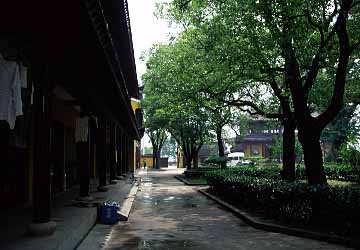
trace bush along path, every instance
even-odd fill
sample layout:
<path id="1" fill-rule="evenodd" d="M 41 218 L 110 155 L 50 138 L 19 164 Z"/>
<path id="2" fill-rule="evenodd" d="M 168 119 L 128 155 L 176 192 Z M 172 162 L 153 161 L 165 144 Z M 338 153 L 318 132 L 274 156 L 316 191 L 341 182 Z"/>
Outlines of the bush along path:
<path id="1" fill-rule="evenodd" d="M 290 183 L 279 179 L 275 167 L 271 168 L 262 168 L 246 167 L 244 168 L 234 169 L 222 171 L 214 171 L 210 172 L 205 175 L 210 188 L 210 192 L 236 206 L 264 217 L 274 219 L 283 224 L 304 228 L 317 231 L 336 234 L 350 239 L 355 238 L 360 234 L 360 185 L 326 185 L 308 186 L 305 181 L 300 180 Z M 333 176 L 341 176 L 338 180 L 348 175 L 338 170 L 332 169 L 329 173 L 337 173 Z"/>

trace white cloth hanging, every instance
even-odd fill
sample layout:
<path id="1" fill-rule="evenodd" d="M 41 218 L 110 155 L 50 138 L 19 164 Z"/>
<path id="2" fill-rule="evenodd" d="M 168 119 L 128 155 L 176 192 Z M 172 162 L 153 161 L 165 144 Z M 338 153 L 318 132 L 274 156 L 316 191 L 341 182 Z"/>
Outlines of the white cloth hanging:
<path id="1" fill-rule="evenodd" d="M 21 80 L 20 71 L 20 67 L 17 62 L 11 61 L 6 61 L 0 53 L 0 120 L 6 120 L 9 124 L 11 129 L 14 129 L 17 116 L 23 115 L 22 109 L 21 90 L 22 84 L 25 84 Z M 24 69 L 26 74 L 26 68 Z M 26 78 L 23 79 L 26 81 Z"/>
<path id="2" fill-rule="evenodd" d="M 88 117 L 84 117 L 82 118 L 78 118 L 76 121 L 75 138 L 75 142 L 87 142 L 88 140 L 89 121 L 89 119 Z"/>

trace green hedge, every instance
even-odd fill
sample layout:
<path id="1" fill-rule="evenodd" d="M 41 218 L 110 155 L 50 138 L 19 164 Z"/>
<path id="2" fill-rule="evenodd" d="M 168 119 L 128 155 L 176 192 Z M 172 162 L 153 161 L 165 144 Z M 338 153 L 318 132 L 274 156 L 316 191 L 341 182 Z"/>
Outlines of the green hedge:
<path id="1" fill-rule="evenodd" d="M 271 179 L 282 179 L 280 174 L 281 170 L 281 166 L 275 165 L 273 166 L 263 166 L 259 167 L 253 166 L 247 166 L 237 167 L 227 170 L 236 175 L 243 176 L 261 177 Z M 337 165 L 326 165 L 324 169 L 326 174 L 327 178 L 332 180 L 347 181 L 360 181 L 360 174 L 359 169 L 349 166 L 351 165 L 345 165 L 339 164 Z M 296 168 L 296 179 L 301 180 L 306 180 L 305 168 L 303 165 Z"/>
<path id="2" fill-rule="evenodd" d="M 279 166 L 263 166 L 259 167 L 255 166 L 243 166 L 239 167 L 235 167 L 231 169 L 227 170 L 227 172 L 235 175 L 242 176 L 260 177 L 264 178 L 273 179 L 280 179 L 281 177 L 280 173 L 281 169 Z"/>
<path id="3" fill-rule="evenodd" d="M 347 181 L 360 181 L 360 173 L 358 168 L 353 167 L 349 165 L 342 164 L 330 165 L 331 164 L 324 166 L 325 173 L 328 179 L 334 180 Z M 304 166 L 297 167 L 296 174 L 297 179 L 306 179 L 305 168 Z"/>
<path id="4" fill-rule="evenodd" d="M 219 169 L 219 167 L 198 167 L 200 168 L 196 168 L 188 170 L 185 171 L 184 174 L 187 178 L 203 178 L 205 175 L 205 173 L 211 172 Z"/>
<path id="5" fill-rule="evenodd" d="M 357 231 L 360 225 L 360 187 L 342 186 L 331 187 L 325 186 L 309 186 L 305 183 L 299 181 L 292 183 L 274 179 L 241 175 L 235 175 L 230 171 L 213 171 L 205 175 L 212 191 L 218 194 L 222 197 L 232 202 L 239 203 L 243 206 L 253 209 L 262 209 L 264 213 L 268 216 L 296 224 L 302 224 L 315 223 L 336 225 L 343 229 L 349 233 Z"/>

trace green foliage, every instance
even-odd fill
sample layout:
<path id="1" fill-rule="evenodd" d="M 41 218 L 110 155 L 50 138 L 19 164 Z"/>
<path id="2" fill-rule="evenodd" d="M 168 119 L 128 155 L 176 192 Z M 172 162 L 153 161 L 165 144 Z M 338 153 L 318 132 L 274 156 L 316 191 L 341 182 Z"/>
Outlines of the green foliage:
<path id="1" fill-rule="evenodd" d="M 176 156 L 176 152 L 177 148 L 175 139 L 172 137 L 168 137 L 165 141 L 162 149 L 161 156 L 164 157 L 171 157 L 175 158 Z"/>
<path id="2" fill-rule="evenodd" d="M 253 166 L 240 166 L 225 170 L 228 174 L 235 176 L 245 176 L 263 178 L 269 179 L 280 180 L 281 178 L 281 167 L 277 165 L 269 166 Z M 349 165 L 339 164 L 330 164 L 325 166 L 325 173 L 328 179 L 332 180 L 345 181 L 359 181 L 358 177 L 359 175 L 359 169 L 353 167 Z M 300 181 L 306 179 L 305 167 L 302 165 L 296 167 L 296 179 Z"/>
<path id="3" fill-rule="evenodd" d="M 265 163 L 266 159 L 261 156 L 250 156 L 242 158 L 246 161 L 249 161 L 249 164 L 247 165 L 253 166 L 257 166 L 261 164 L 261 163 Z"/>
<path id="4" fill-rule="evenodd" d="M 185 177 L 190 178 L 204 178 L 206 174 L 206 173 L 214 171 L 219 169 L 218 165 L 214 165 L 214 166 L 201 167 L 188 170 L 187 169 L 184 173 Z"/>
<path id="5" fill-rule="evenodd" d="M 358 168 L 360 167 L 360 151 L 357 150 L 354 146 L 348 145 L 343 145 L 341 148 L 340 155 L 342 159 L 342 161 L 349 164 L 353 167 Z"/>
<path id="6" fill-rule="evenodd" d="M 271 157 L 271 160 L 277 160 L 281 158 L 282 157 L 283 149 L 283 138 L 281 137 L 277 137 L 274 145 L 270 145 L 269 148 L 270 153 Z M 296 157 L 300 162 L 303 158 L 303 152 L 302 147 L 297 137 L 295 137 L 295 153 Z"/>
<path id="7" fill-rule="evenodd" d="M 152 154 L 153 152 L 153 151 L 152 147 L 146 147 L 143 149 L 143 153 L 146 154 Z"/>
<path id="8" fill-rule="evenodd" d="M 228 158 L 230 157 L 222 157 L 215 155 L 213 156 L 208 157 L 205 161 L 206 164 L 214 165 L 218 165 L 220 168 L 220 166 L 225 164 L 232 159 Z"/>
<path id="9" fill-rule="evenodd" d="M 324 166 L 325 175 L 326 175 L 328 179 L 332 180 L 347 181 L 355 181 L 359 182 L 360 181 L 359 176 L 359 169 L 358 169 L 346 164 L 329 164 Z M 305 168 L 302 164 L 301 166 L 297 166 L 296 171 L 296 178 L 299 179 L 305 179 L 306 177 L 306 173 Z"/>
<path id="10" fill-rule="evenodd" d="M 247 176 L 263 178 L 274 179 L 281 179 L 280 170 L 281 172 L 281 167 L 276 165 L 272 166 L 266 166 L 262 167 L 251 165 L 249 166 L 242 166 L 233 168 L 226 171 L 231 171 L 232 176 L 233 175 L 242 176 Z"/>
<path id="11" fill-rule="evenodd" d="M 206 178 L 213 192 L 228 200 L 249 208 L 252 210 L 257 209 L 265 209 L 265 214 L 278 219 L 285 220 L 289 223 L 302 224 L 314 223 L 321 220 L 343 229 L 349 229 L 348 226 L 350 224 L 355 228 L 360 225 L 360 218 L 358 212 L 360 208 L 360 188 L 348 186 L 336 186 L 332 187 L 324 186 L 309 186 L 303 182 L 295 182 L 289 183 L 284 181 L 244 175 L 235 175 L 230 171 L 214 171 L 206 174 Z"/>
<path id="12" fill-rule="evenodd" d="M 145 110 L 145 119 L 153 122 L 147 122 L 151 125 L 165 129 L 169 132 L 181 147 L 187 157 L 191 159 L 194 153 L 199 150 L 209 134 L 208 125 L 208 114 L 197 97 L 193 92 L 193 85 L 199 77 L 194 77 L 193 71 L 187 71 L 186 69 L 192 58 L 184 54 L 186 52 L 190 53 L 192 50 L 186 45 L 186 39 L 181 40 L 183 41 L 174 44 L 154 46 L 149 53 L 147 63 L 147 71 L 142 77 L 143 81 L 145 85 L 144 92 L 143 106 Z"/>
<path id="13" fill-rule="evenodd" d="M 328 153 L 327 157 L 329 161 L 336 161 L 339 156 L 339 152 L 341 144 L 346 144 L 347 141 L 358 137 L 359 135 L 358 119 L 355 113 L 356 105 L 345 104 L 344 106 L 335 119 L 322 131 L 321 138 L 322 142 L 331 142 L 333 146 L 333 151 Z"/>
<path id="14" fill-rule="evenodd" d="M 159 12 L 162 16 L 185 27 L 185 33 L 191 47 L 189 56 L 196 65 L 190 64 L 199 73 L 192 78 L 203 78 L 197 89 L 214 99 L 220 99 L 231 105 L 237 106 L 243 112 L 283 120 L 296 117 L 297 127 L 302 138 L 306 137 L 309 128 L 317 135 L 336 115 L 343 102 L 354 102 L 359 95 L 358 87 L 359 79 L 359 30 L 360 22 L 358 2 L 350 0 L 313 0 L 273 1 L 263 0 L 259 1 L 235 0 L 226 1 L 214 0 L 174 0 L 161 5 Z M 321 156 L 318 153 L 317 158 L 306 157 L 310 171 Z M 309 149 L 304 152 L 311 152 L 312 143 L 305 144 Z M 314 123 L 312 116 L 318 114 Z M 324 182 L 322 178 L 316 181 Z"/>

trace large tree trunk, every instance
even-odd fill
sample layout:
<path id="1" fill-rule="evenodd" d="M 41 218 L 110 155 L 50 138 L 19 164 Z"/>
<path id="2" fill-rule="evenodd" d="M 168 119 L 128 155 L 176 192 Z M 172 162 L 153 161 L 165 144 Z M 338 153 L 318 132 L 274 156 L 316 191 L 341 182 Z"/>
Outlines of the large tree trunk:
<path id="1" fill-rule="evenodd" d="M 192 156 L 190 155 L 184 155 L 185 161 L 186 169 L 188 169 L 188 170 L 192 168 L 191 164 L 192 160 Z"/>
<path id="2" fill-rule="evenodd" d="M 221 129 L 217 129 L 216 132 L 217 136 L 218 150 L 219 156 L 221 157 L 225 156 L 225 151 L 222 138 L 222 129 L 220 128 Z"/>
<path id="3" fill-rule="evenodd" d="M 219 157 L 223 157 L 225 156 L 225 152 L 222 136 L 222 128 L 217 128 L 216 131 L 218 147 Z M 226 162 L 225 162 L 221 164 L 221 168 L 224 169 L 226 168 Z"/>
<path id="4" fill-rule="evenodd" d="M 153 148 L 153 153 L 152 162 L 153 164 L 152 165 L 154 169 L 156 165 L 156 151 L 154 147 Z"/>
<path id="5" fill-rule="evenodd" d="M 295 179 L 295 126 L 296 128 L 295 121 L 292 119 L 285 119 L 283 123 L 284 128 L 283 137 L 283 160 L 282 179 L 288 181 L 294 181 Z"/>
<path id="6" fill-rule="evenodd" d="M 198 151 L 197 151 L 193 153 L 193 166 L 194 168 L 198 168 L 198 161 L 199 163 L 198 158 Z"/>
<path id="7" fill-rule="evenodd" d="M 156 155 L 156 169 L 160 169 L 160 150 L 157 150 Z"/>
<path id="8" fill-rule="evenodd" d="M 299 129 L 299 140 L 303 148 L 305 165 L 307 178 L 310 185 L 323 184 L 327 184 L 326 176 L 324 170 L 322 151 L 320 143 L 320 132 L 318 132 L 308 129 L 305 132 L 303 129 Z"/>

